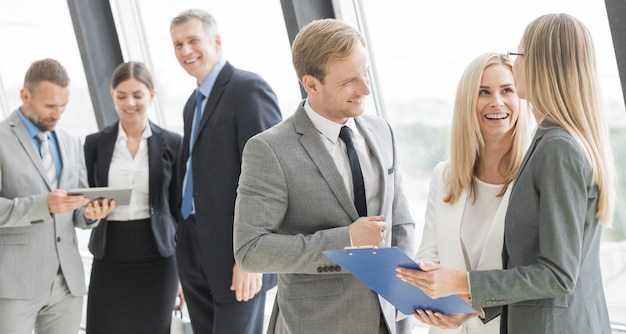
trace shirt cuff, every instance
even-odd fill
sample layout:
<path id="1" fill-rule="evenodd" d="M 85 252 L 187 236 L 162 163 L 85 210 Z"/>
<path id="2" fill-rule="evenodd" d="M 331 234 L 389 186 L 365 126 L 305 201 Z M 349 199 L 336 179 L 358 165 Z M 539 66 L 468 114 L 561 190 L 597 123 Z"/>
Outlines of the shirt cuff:
<path id="1" fill-rule="evenodd" d="M 100 222 L 101 219 L 92 220 L 85 218 L 85 224 L 89 226 Z"/>

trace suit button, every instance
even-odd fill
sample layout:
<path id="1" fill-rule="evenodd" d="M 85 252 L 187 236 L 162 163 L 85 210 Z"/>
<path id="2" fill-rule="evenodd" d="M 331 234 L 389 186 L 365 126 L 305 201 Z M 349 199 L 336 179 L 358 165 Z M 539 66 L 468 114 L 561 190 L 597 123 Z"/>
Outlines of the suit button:
<path id="1" fill-rule="evenodd" d="M 328 266 L 324 266 L 322 270 L 324 271 L 322 272 L 328 272 L 329 271 L 329 267 Z"/>
<path id="2" fill-rule="evenodd" d="M 338 272 L 341 271 L 341 267 L 339 265 L 335 265 L 334 267 L 334 271 Z"/>
<path id="3" fill-rule="evenodd" d="M 322 273 L 323 271 L 322 267 L 318 267 L 317 270 L 318 273 Z"/>
<path id="4" fill-rule="evenodd" d="M 61 238 L 59 237 L 58 236 L 56 240 L 58 241 L 56 242 L 61 242 Z"/>

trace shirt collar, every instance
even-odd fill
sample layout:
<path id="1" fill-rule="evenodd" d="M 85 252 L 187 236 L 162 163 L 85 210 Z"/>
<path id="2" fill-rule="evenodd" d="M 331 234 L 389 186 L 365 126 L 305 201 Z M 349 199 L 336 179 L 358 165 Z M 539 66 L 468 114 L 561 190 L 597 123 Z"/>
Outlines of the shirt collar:
<path id="1" fill-rule="evenodd" d="M 127 135 L 122 127 L 121 122 L 118 122 L 118 132 L 116 142 L 118 142 L 123 139 L 127 139 Z M 148 123 L 142 134 L 142 139 L 147 139 L 152 136 L 152 133 L 151 128 L 149 123 Z"/>
<path id="2" fill-rule="evenodd" d="M 198 86 L 198 90 L 202 93 L 205 98 L 208 97 L 219 74 L 225 65 L 226 61 L 222 56 L 219 61 L 207 76 L 203 82 Z"/>
<path id="3" fill-rule="evenodd" d="M 21 108 L 16 109 L 16 113 L 21 120 L 24 124 L 28 133 L 31 138 L 35 138 L 38 133 L 41 132 L 33 122 L 31 121 L 22 113 Z"/>
<path id="4" fill-rule="evenodd" d="M 308 99 L 306 99 L 303 107 L 307 115 L 317 130 L 329 140 L 333 143 L 336 143 L 339 137 L 340 130 L 344 125 L 349 127 L 352 131 L 355 137 L 361 137 L 360 133 L 356 125 L 354 118 L 348 118 L 345 124 L 340 124 L 330 120 L 322 116 L 313 110 L 308 101 Z"/>

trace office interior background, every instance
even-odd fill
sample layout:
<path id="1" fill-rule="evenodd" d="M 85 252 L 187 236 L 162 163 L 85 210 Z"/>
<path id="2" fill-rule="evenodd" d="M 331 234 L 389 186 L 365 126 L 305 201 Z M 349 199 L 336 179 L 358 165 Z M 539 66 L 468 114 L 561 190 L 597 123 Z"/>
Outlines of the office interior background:
<path id="1" fill-rule="evenodd" d="M 416 226 L 416 242 L 419 242 L 431 172 L 436 163 L 446 159 L 453 104 L 457 83 L 467 63 L 479 54 L 489 51 L 503 52 L 516 49 L 526 24 L 543 13 L 564 12 L 581 19 L 591 31 L 596 47 L 605 111 L 608 117 L 619 177 L 617 210 L 613 227 L 604 231 L 602 249 L 602 265 L 604 284 L 614 332 L 626 332 L 626 181 L 626 110 L 624 106 L 626 81 L 626 0 L 529 0 L 513 3 L 490 0 L 417 1 L 413 0 L 126 0 L 0 0 L 0 42 L 3 46 L 0 55 L 0 117 L 4 118 L 20 106 L 19 92 L 27 68 L 33 61 L 48 57 L 57 59 L 67 68 L 72 79 L 70 102 L 58 127 L 82 137 L 117 120 L 109 92 L 109 80 L 114 67 L 124 61 L 144 61 L 151 70 L 156 82 L 157 97 L 150 110 L 150 119 L 164 127 L 182 133 L 182 107 L 195 86 L 194 80 L 177 64 L 169 33 L 169 21 L 178 13 L 189 8 L 202 8 L 215 15 L 221 32 L 225 57 L 237 67 L 256 72 L 265 78 L 276 92 L 284 118 L 291 116 L 302 96 L 291 62 L 290 44 L 299 28 L 314 19 L 325 17 L 337 17 L 359 28 L 367 37 L 370 50 L 372 94 L 367 101 L 367 112 L 385 117 L 393 127 L 400 149 L 401 169 Z M 87 271 L 91 261 L 86 249 L 89 231 L 78 231 Z"/>

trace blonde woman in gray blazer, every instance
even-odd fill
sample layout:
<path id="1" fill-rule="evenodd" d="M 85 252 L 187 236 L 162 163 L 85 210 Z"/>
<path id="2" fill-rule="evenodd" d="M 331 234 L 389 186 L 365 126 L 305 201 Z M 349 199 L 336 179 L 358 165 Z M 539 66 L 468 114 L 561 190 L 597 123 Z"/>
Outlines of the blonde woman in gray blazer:
<path id="1" fill-rule="evenodd" d="M 416 256 L 417 260 L 445 265 L 458 270 L 502 269 L 501 253 L 504 233 L 504 220 L 513 180 L 528 146 L 529 138 L 528 124 L 529 118 L 526 113 L 520 114 L 520 100 L 517 93 L 517 87 L 512 70 L 513 63 L 503 54 L 491 53 L 481 54 L 469 64 L 461 77 L 457 90 L 452 125 L 449 160 L 438 164 L 434 170 L 431 180 L 421 244 Z M 499 332 L 499 317 L 483 325 L 476 315 L 460 316 L 433 315 L 430 310 L 421 310 L 413 314 L 418 320 L 431 326 L 429 333 L 467 333 L 494 334 Z"/>
<path id="2" fill-rule="evenodd" d="M 484 308 L 486 322 L 501 311 L 501 333 L 519 333 L 582 334 L 611 332 L 602 282 L 599 253 L 602 225 L 610 224 L 614 208 L 614 168 L 607 127 L 600 105 L 593 45 L 589 32 L 580 21 L 566 14 L 550 14 L 539 17 L 529 24 L 519 45 L 514 66 L 520 97 L 526 98 L 539 126 L 514 182 L 505 221 L 504 249 L 502 259 L 505 270 L 472 271 L 468 273 L 436 265 L 424 265 L 425 273 L 400 268 L 401 277 L 418 286 L 433 297 L 470 293 L 472 306 Z"/>

